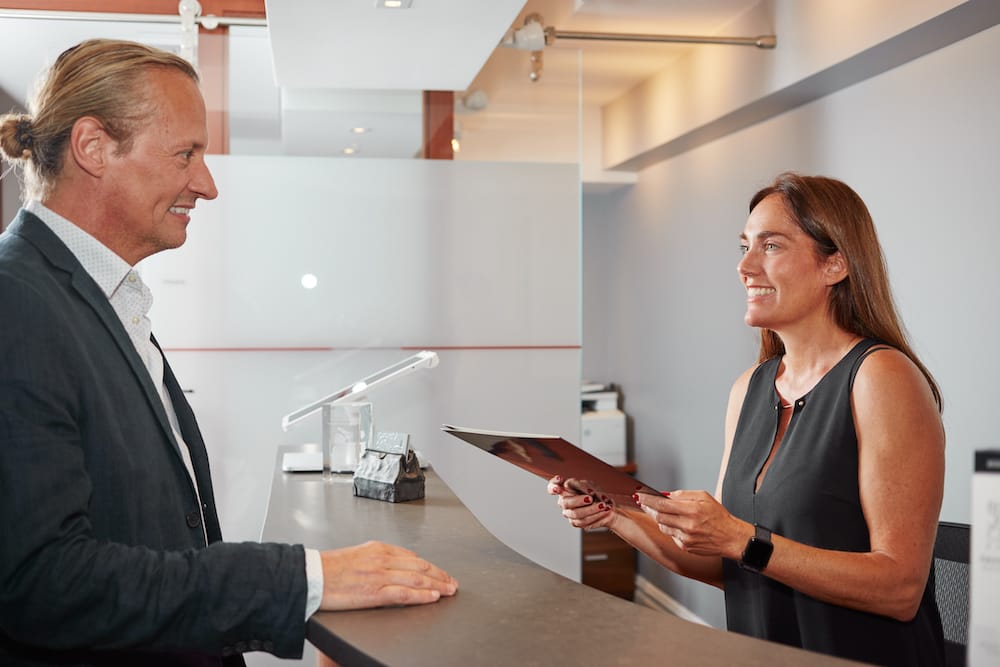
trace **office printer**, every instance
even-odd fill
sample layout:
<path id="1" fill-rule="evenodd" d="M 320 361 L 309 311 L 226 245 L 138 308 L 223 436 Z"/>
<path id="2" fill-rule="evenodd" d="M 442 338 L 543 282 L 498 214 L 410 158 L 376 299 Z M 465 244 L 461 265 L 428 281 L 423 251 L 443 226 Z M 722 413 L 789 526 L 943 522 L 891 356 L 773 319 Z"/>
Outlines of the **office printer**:
<path id="1" fill-rule="evenodd" d="M 623 466 L 627 464 L 625 413 L 619 409 L 619 394 L 614 385 L 603 385 L 592 383 L 584 383 L 581 390 L 581 440 L 580 447 L 589 453 L 612 465 Z"/>

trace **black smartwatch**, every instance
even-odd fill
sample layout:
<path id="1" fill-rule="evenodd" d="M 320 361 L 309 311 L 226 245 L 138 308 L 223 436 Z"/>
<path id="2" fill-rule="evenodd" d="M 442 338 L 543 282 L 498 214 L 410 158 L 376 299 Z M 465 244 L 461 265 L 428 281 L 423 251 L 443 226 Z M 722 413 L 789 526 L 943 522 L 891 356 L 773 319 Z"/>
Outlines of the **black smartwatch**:
<path id="1" fill-rule="evenodd" d="M 771 541 L 771 531 L 765 527 L 755 524 L 755 535 L 749 539 L 739 562 L 739 566 L 746 570 L 759 573 L 765 569 L 771 557 L 773 550 L 773 545 Z"/>

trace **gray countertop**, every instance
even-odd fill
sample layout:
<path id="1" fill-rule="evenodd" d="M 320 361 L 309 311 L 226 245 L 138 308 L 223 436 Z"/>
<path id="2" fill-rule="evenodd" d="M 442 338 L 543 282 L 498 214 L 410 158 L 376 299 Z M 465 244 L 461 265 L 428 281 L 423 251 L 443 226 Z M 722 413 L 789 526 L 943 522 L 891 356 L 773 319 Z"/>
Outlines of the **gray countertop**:
<path id="1" fill-rule="evenodd" d="M 434 666 L 451 665 L 546 667 L 579 663 L 602 665 L 678 664 L 687 666 L 780 665 L 823 667 L 851 663 L 699 625 L 615 597 L 557 575 L 520 556 L 491 535 L 434 472 L 427 471 L 425 499 L 396 504 L 353 496 L 352 476 L 345 474 L 324 482 L 320 473 L 283 473 L 280 468 L 281 455 L 292 448 L 282 447 L 279 451 L 263 533 L 264 540 L 297 543 L 320 549 L 333 549 L 375 539 L 408 547 L 458 578 L 460 587 L 457 595 L 430 605 L 315 614 L 307 625 L 307 640 L 342 665 Z"/>

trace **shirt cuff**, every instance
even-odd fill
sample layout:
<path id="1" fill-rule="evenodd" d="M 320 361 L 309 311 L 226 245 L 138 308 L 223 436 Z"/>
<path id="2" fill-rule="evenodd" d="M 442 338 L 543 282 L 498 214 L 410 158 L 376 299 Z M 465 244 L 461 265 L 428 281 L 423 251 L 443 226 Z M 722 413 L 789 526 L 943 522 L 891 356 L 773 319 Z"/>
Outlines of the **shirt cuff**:
<path id="1" fill-rule="evenodd" d="M 307 594 L 305 614 L 306 621 L 319 609 L 322 599 L 324 584 L 321 555 L 318 550 L 306 548 L 305 551 L 305 564 L 307 583 Z"/>

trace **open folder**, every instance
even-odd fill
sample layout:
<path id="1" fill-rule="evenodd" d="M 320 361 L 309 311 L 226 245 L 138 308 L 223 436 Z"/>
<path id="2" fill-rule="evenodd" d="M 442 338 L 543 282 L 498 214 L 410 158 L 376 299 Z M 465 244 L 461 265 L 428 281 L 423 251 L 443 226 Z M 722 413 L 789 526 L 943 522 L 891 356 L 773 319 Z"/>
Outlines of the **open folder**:
<path id="1" fill-rule="evenodd" d="M 565 480 L 572 479 L 579 480 L 577 491 L 581 493 L 594 493 L 597 497 L 608 496 L 621 507 L 635 507 L 632 495 L 637 492 L 659 494 L 657 490 L 572 444 L 559 436 L 493 431 L 447 425 L 442 426 L 443 431 L 494 456 L 547 480 L 558 474 Z"/>

